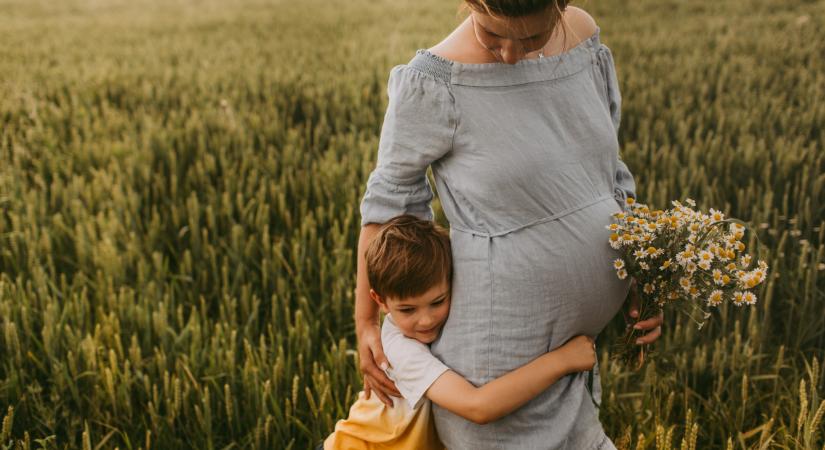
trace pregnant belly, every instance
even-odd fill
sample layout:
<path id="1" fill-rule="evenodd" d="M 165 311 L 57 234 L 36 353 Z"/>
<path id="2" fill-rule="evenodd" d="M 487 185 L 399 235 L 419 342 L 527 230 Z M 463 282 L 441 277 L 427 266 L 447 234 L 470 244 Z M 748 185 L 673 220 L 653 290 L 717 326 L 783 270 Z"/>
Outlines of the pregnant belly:
<path id="1" fill-rule="evenodd" d="M 605 227 L 619 208 L 614 199 L 608 199 L 555 220 L 534 225 L 503 236 L 489 238 L 456 231 L 452 233 L 454 272 L 451 313 L 440 337 L 432 347 L 434 353 L 449 366 L 475 383 L 485 383 L 561 345 L 576 334 L 597 335 L 618 311 L 629 289 L 629 281 L 617 279 L 611 262 L 620 255 L 608 246 Z"/>

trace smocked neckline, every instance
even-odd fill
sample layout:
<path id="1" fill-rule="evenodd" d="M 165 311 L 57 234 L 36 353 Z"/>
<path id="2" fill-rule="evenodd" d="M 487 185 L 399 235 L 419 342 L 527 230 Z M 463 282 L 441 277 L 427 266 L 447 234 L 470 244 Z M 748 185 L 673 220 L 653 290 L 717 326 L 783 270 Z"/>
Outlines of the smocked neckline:
<path id="1" fill-rule="evenodd" d="M 445 82 L 452 84 L 475 86 L 497 86 L 521 84 L 569 76 L 581 70 L 586 66 L 582 63 L 591 61 L 592 51 L 600 47 L 599 36 L 601 28 L 597 27 L 593 34 L 566 51 L 561 53 L 540 58 L 523 59 L 511 65 L 503 62 L 475 63 L 465 63 L 451 60 L 433 53 L 427 49 L 418 49 L 409 65 Z"/>
<path id="2" fill-rule="evenodd" d="M 538 64 L 560 59 L 566 55 L 581 52 L 583 47 L 591 47 L 595 42 L 599 40 L 600 29 L 597 25 L 595 32 L 587 38 L 581 41 L 566 51 L 553 55 L 520 60 L 514 64 L 509 64 L 501 62 L 475 63 L 465 63 L 448 59 L 444 57 L 431 52 L 427 49 L 420 49 L 416 50 L 416 54 L 423 54 L 428 57 L 435 59 L 447 64 L 460 66 L 466 68 L 480 68 L 501 66 L 512 67 L 516 67 L 521 65 Z"/>

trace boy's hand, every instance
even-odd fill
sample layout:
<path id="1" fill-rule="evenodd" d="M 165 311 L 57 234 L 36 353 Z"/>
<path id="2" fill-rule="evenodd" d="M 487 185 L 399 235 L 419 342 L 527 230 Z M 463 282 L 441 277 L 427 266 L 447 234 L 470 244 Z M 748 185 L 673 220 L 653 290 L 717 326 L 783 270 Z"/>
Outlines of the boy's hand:
<path id="1" fill-rule="evenodd" d="M 571 339 L 553 352 L 559 352 L 560 360 L 567 365 L 569 373 L 588 371 L 592 369 L 596 362 L 595 341 L 588 336 L 580 335 Z"/>
<path id="2" fill-rule="evenodd" d="M 383 352 L 383 349 L 380 338 L 380 329 L 376 326 L 367 326 L 362 329 L 358 336 L 358 347 L 360 366 L 360 370 L 364 377 L 364 388 L 365 396 L 368 400 L 373 390 L 379 399 L 388 406 L 392 407 L 393 403 L 389 396 L 403 397 L 397 389 L 395 385 L 386 375 L 379 365 L 383 365 L 387 368 L 388 363 L 387 359 Z"/>

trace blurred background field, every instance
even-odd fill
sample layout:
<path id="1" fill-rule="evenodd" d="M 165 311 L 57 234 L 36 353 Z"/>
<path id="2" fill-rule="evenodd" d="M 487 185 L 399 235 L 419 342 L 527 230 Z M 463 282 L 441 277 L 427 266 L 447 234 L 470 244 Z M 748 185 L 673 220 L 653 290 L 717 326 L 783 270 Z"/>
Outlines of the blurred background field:
<path id="1" fill-rule="evenodd" d="M 458 1 L 182 0 L 0 0 L 0 417 L 0 448 L 166 449 L 309 448 L 331 430 L 360 390 L 352 316 L 359 200 L 375 160 L 390 68 L 408 62 L 416 49 L 433 46 L 458 23 Z M 615 58 L 624 100 L 620 139 L 623 158 L 636 176 L 639 200 L 660 208 L 685 196 L 750 222 L 758 234 L 774 277 L 763 285 L 754 309 L 720 309 L 701 332 L 683 317 L 668 316 L 657 362 L 639 373 L 622 372 L 601 350 L 604 395 L 601 419 L 619 448 L 825 448 L 825 383 L 825 32 L 825 0 L 593 0 L 573 3 L 594 15 Z M 601 338 L 605 343 L 623 331 L 618 317 Z"/>

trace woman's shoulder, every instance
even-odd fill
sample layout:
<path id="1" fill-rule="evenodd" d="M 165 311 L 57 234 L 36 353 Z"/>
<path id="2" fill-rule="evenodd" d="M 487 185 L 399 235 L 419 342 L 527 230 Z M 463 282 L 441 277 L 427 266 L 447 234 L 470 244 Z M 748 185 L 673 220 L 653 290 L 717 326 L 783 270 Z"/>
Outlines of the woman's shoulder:
<path id="1" fill-rule="evenodd" d="M 562 13 L 563 27 L 561 36 L 553 43 L 549 45 L 549 52 L 544 53 L 547 55 L 553 55 L 567 51 L 577 46 L 584 41 L 590 38 L 597 32 L 599 28 L 593 18 L 588 12 L 581 8 L 568 5 Z"/>
<path id="2" fill-rule="evenodd" d="M 588 12 L 581 8 L 573 6 L 567 6 L 562 15 L 565 24 L 567 28 L 573 35 L 573 46 L 593 35 L 598 28 L 595 20 Z"/>
<path id="3" fill-rule="evenodd" d="M 467 63 L 487 62 L 484 59 L 489 56 L 487 53 L 479 51 L 477 46 L 470 45 L 470 40 L 474 35 L 469 17 L 468 17 L 440 42 L 428 49 L 427 52 L 446 62 L 457 61 Z"/>
<path id="4" fill-rule="evenodd" d="M 468 45 L 468 39 L 475 38 L 468 18 L 449 35 L 440 42 L 427 50 L 431 54 L 447 62 L 458 61 L 469 63 L 479 63 L 488 62 L 489 56 L 488 52 L 479 50 L 478 46 Z M 598 29 L 596 21 L 588 12 L 581 8 L 568 5 L 562 13 L 565 29 L 564 46 L 561 41 L 550 47 L 558 47 L 557 52 L 561 52 L 563 48 L 573 48 L 583 41 L 591 37 Z"/>

